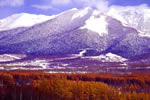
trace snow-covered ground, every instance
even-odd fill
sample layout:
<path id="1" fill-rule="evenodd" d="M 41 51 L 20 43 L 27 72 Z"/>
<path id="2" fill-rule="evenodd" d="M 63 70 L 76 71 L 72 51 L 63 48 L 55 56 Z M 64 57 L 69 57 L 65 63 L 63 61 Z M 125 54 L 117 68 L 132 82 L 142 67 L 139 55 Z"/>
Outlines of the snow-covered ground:
<path id="1" fill-rule="evenodd" d="M 2 62 L 13 61 L 21 59 L 26 57 L 26 55 L 20 54 L 3 54 L 1 55 L 0 56 L 0 62 Z"/>
<path id="2" fill-rule="evenodd" d="M 98 60 L 104 62 L 124 62 L 128 60 L 128 59 L 122 57 L 115 54 L 109 53 L 105 54 L 104 54 L 97 56 L 93 56 L 89 57 L 89 58 Z"/>
<path id="3" fill-rule="evenodd" d="M 25 61 L 21 62 L 17 62 L 6 64 L 4 65 L 7 66 L 23 66 L 21 67 L 31 66 L 32 69 L 32 65 L 34 67 L 38 67 L 36 68 L 41 67 L 43 69 L 45 69 L 49 67 L 49 62 L 47 60 L 41 59 L 34 59 L 36 60 Z M 17 68 L 21 68 L 19 67 L 14 67 Z M 2 63 L 2 65 L 3 65 L 3 64 Z"/>

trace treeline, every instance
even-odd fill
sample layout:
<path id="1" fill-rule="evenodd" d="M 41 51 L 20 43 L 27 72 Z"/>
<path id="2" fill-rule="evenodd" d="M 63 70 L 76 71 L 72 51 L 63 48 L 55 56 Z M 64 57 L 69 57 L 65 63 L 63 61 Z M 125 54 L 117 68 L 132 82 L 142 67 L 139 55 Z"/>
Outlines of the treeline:
<path id="1" fill-rule="evenodd" d="M 41 72 L 33 72 L 29 71 L 31 72 L 0 72 L 0 100 L 150 100 L 150 74 L 146 73 L 137 73 L 120 75 L 114 74 L 116 75 L 108 74 L 56 74 L 52 74 Z"/>

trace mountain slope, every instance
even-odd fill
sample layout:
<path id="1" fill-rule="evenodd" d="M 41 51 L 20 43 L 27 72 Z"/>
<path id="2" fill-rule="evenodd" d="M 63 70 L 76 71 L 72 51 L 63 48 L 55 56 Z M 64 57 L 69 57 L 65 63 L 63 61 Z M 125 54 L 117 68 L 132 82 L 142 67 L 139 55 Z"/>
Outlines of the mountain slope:
<path id="1" fill-rule="evenodd" d="M 138 30 L 135 28 L 130 27 L 126 26 L 120 21 L 114 18 L 100 12 L 87 7 L 88 8 L 80 9 L 72 9 L 64 12 L 45 22 L 31 26 L 32 27 L 23 28 L 19 28 L 7 31 L 0 32 L 0 52 L 1 54 L 8 53 L 24 53 L 30 55 L 45 55 L 52 54 L 50 55 L 63 54 L 73 54 L 78 52 L 82 49 L 83 50 L 89 48 L 89 50 L 87 50 L 86 55 L 91 56 L 97 54 L 101 54 L 111 52 L 120 56 L 127 58 L 131 58 L 137 56 L 145 55 L 150 53 L 149 50 L 150 46 L 149 41 L 150 43 L 150 38 L 144 37 L 140 37 L 138 34 Z"/>
<path id="2" fill-rule="evenodd" d="M 0 20 L 0 31 L 8 30 L 20 27 L 27 27 L 32 26 L 39 23 L 46 21 L 55 17 L 56 16 L 52 16 L 38 15 L 24 13 L 20 13 L 22 14 L 16 14 L 8 17 L 4 19 Z"/>
<path id="3" fill-rule="evenodd" d="M 124 7 L 116 6 L 112 6 L 107 14 L 112 17 L 118 19 L 116 20 L 120 20 L 121 21 L 123 25 L 134 28 L 141 34 L 138 35 L 143 36 L 148 36 L 149 38 L 150 34 L 150 11 L 149 7 L 148 7 L 145 5 L 139 5 L 141 6 L 137 6 L 131 7 L 130 6 Z"/>

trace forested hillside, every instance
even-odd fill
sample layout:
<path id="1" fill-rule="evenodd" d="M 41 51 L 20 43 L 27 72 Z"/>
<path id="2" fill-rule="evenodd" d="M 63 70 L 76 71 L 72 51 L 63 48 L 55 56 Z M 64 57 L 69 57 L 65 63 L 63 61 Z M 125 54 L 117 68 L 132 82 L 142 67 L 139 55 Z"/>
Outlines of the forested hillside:
<path id="1" fill-rule="evenodd" d="M 0 100 L 150 100 L 150 81 L 149 74 L 144 73 L 146 74 L 138 73 L 121 75 L 103 74 L 52 74 L 40 72 L 0 72 Z"/>

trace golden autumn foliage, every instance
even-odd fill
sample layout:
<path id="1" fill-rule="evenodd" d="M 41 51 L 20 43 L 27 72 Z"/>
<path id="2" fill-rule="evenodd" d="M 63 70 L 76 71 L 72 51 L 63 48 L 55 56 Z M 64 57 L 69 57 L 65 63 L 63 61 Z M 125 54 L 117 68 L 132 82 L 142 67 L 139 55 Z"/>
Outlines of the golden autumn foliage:
<path id="1" fill-rule="evenodd" d="M 33 72 L 29 71 L 31 72 L 0 72 L 0 100 L 150 100 L 150 78 L 148 73 L 137 73 L 120 75 L 104 74 L 90 74 L 92 73 L 84 74 L 52 74 L 41 72 Z"/>

